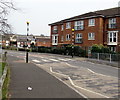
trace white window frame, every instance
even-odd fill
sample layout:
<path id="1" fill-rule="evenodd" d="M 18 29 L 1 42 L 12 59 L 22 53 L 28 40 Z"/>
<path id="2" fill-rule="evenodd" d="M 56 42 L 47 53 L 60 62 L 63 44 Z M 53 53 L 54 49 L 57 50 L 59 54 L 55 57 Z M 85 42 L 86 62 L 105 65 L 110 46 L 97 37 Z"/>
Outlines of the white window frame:
<path id="1" fill-rule="evenodd" d="M 76 36 L 76 41 L 74 42 L 78 43 L 81 43 L 83 38 L 82 33 L 77 33 Z"/>
<path id="2" fill-rule="evenodd" d="M 71 40 L 71 36 L 72 35 L 68 34 L 66 36 L 66 41 L 70 41 Z"/>
<path id="3" fill-rule="evenodd" d="M 58 45 L 58 36 L 59 35 L 56 34 L 52 35 L 52 45 Z"/>
<path id="4" fill-rule="evenodd" d="M 88 22 L 88 26 L 95 26 L 95 19 L 89 19 Z"/>
<path id="5" fill-rule="evenodd" d="M 66 25 L 66 29 L 70 29 L 71 27 L 71 22 L 67 22 Z"/>
<path id="6" fill-rule="evenodd" d="M 108 45 L 117 45 L 117 42 L 118 42 L 118 31 L 108 31 Z M 116 39 L 114 40 L 114 39 Z M 115 40 L 116 40 L 116 41 Z"/>
<path id="7" fill-rule="evenodd" d="M 109 25 L 108 23 L 109 27 L 110 28 L 114 28 L 116 24 L 116 18 L 109 18 Z"/>
<path id="8" fill-rule="evenodd" d="M 95 33 L 88 33 L 88 40 L 95 40 Z"/>
<path id="9" fill-rule="evenodd" d="M 74 22 L 75 30 L 83 30 L 84 28 L 84 21 L 76 21 Z"/>
<path id="10" fill-rule="evenodd" d="M 64 25 L 61 25 L 61 31 L 65 30 L 64 29 Z"/>

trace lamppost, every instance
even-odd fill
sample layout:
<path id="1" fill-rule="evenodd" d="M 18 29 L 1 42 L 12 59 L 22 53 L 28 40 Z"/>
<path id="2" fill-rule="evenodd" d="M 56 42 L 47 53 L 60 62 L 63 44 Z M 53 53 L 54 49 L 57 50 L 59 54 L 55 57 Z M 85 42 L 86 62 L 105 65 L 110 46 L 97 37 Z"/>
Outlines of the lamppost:
<path id="1" fill-rule="evenodd" d="M 71 55 L 73 59 L 74 51 L 74 28 L 72 28 L 72 46 Z"/>
<path id="2" fill-rule="evenodd" d="M 29 22 L 25 22 L 27 23 L 27 43 L 26 41 L 27 46 L 26 49 L 27 47 L 26 52 L 26 63 L 28 63 L 28 40 L 29 28 Z"/>

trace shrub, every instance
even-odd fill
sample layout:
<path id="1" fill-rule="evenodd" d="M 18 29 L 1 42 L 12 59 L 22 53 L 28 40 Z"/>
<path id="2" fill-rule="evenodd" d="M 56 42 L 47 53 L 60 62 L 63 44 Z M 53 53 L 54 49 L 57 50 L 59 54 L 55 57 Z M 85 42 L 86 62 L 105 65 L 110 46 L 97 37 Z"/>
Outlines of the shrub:
<path id="1" fill-rule="evenodd" d="M 101 45 L 103 44 L 98 45 L 96 44 L 92 46 L 92 48 L 91 52 L 94 53 L 112 53 L 108 47 L 106 46 Z"/>

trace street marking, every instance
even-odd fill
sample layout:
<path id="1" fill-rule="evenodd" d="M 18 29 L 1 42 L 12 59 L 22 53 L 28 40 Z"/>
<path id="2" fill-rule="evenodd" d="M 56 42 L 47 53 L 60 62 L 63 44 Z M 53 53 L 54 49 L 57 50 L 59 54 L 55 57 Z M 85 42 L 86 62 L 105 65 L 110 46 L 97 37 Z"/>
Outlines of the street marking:
<path id="1" fill-rule="evenodd" d="M 70 61 L 72 59 L 64 59 L 58 58 L 59 60 L 66 61 Z"/>
<path id="2" fill-rule="evenodd" d="M 58 62 L 58 60 L 54 59 L 48 59 L 50 60 Z"/>
<path id="3" fill-rule="evenodd" d="M 103 76 L 112 77 L 116 78 L 118 77 L 110 76 L 98 73 L 95 72 L 90 69 L 87 68 L 87 70 L 93 73 L 94 74 L 95 74 Z"/>
<path id="4" fill-rule="evenodd" d="M 50 71 L 53 73 L 54 73 L 65 76 L 66 77 L 67 77 L 69 76 L 61 73 L 54 72 L 52 69 L 52 67 L 50 67 Z"/>
<path id="5" fill-rule="evenodd" d="M 45 62 L 49 62 L 51 61 L 44 59 L 40 59 Z"/>
<path id="6" fill-rule="evenodd" d="M 96 94 L 106 98 L 111 98 L 109 97 L 104 95 L 90 90 L 80 87 L 74 84 L 71 78 L 69 76 L 68 78 L 72 85 L 83 90 Z"/>
<path id="7" fill-rule="evenodd" d="M 43 57 L 39 56 L 41 58 L 45 58 Z"/>
<path id="8" fill-rule="evenodd" d="M 70 82 L 73 86 L 81 89 L 87 91 L 101 96 L 107 98 L 111 98 L 109 97 L 104 95 L 90 90 L 80 87 L 74 84 L 72 80 L 69 76 L 70 75 L 60 74 L 62 73 L 53 72 L 52 67 L 50 67 L 50 71 L 53 73 L 59 74 L 65 76 L 67 76 Z M 86 96 L 85 95 L 85 97 L 86 97 Z"/>
<path id="9" fill-rule="evenodd" d="M 38 63 L 41 61 L 35 60 L 31 60 Z"/>
<path id="10" fill-rule="evenodd" d="M 64 83 L 66 85 L 72 89 L 80 95 L 88 100 L 89 100 L 88 97 L 81 93 L 77 90 L 71 86 L 66 83 L 62 80 L 56 76 L 52 74 L 50 75 L 52 75 L 60 81 Z M 50 72 L 55 73 L 61 75 L 69 77 L 68 76 L 68 75 L 63 74 L 55 72 L 52 70 L 52 67 L 50 67 Z"/>
<path id="11" fill-rule="evenodd" d="M 74 66 L 67 63 L 64 63 L 67 65 L 74 68 L 79 68 L 76 66 Z"/>

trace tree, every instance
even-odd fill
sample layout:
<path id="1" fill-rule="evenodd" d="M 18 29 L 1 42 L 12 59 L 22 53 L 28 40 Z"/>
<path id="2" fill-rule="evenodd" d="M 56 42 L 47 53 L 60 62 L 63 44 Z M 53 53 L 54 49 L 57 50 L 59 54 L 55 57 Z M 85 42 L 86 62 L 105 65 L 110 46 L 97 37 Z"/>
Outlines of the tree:
<path id="1" fill-rule="evenodd" d="M 12 32 L 11 27 L 10 23 L 9 25 L 7 21 L 7 16 L 10 12 L 11 9 L 16 10 L 16 8 L 15 8 L 13 3 L 12 0 L 0 0 L 0 34 L 7 34 Z"/>

